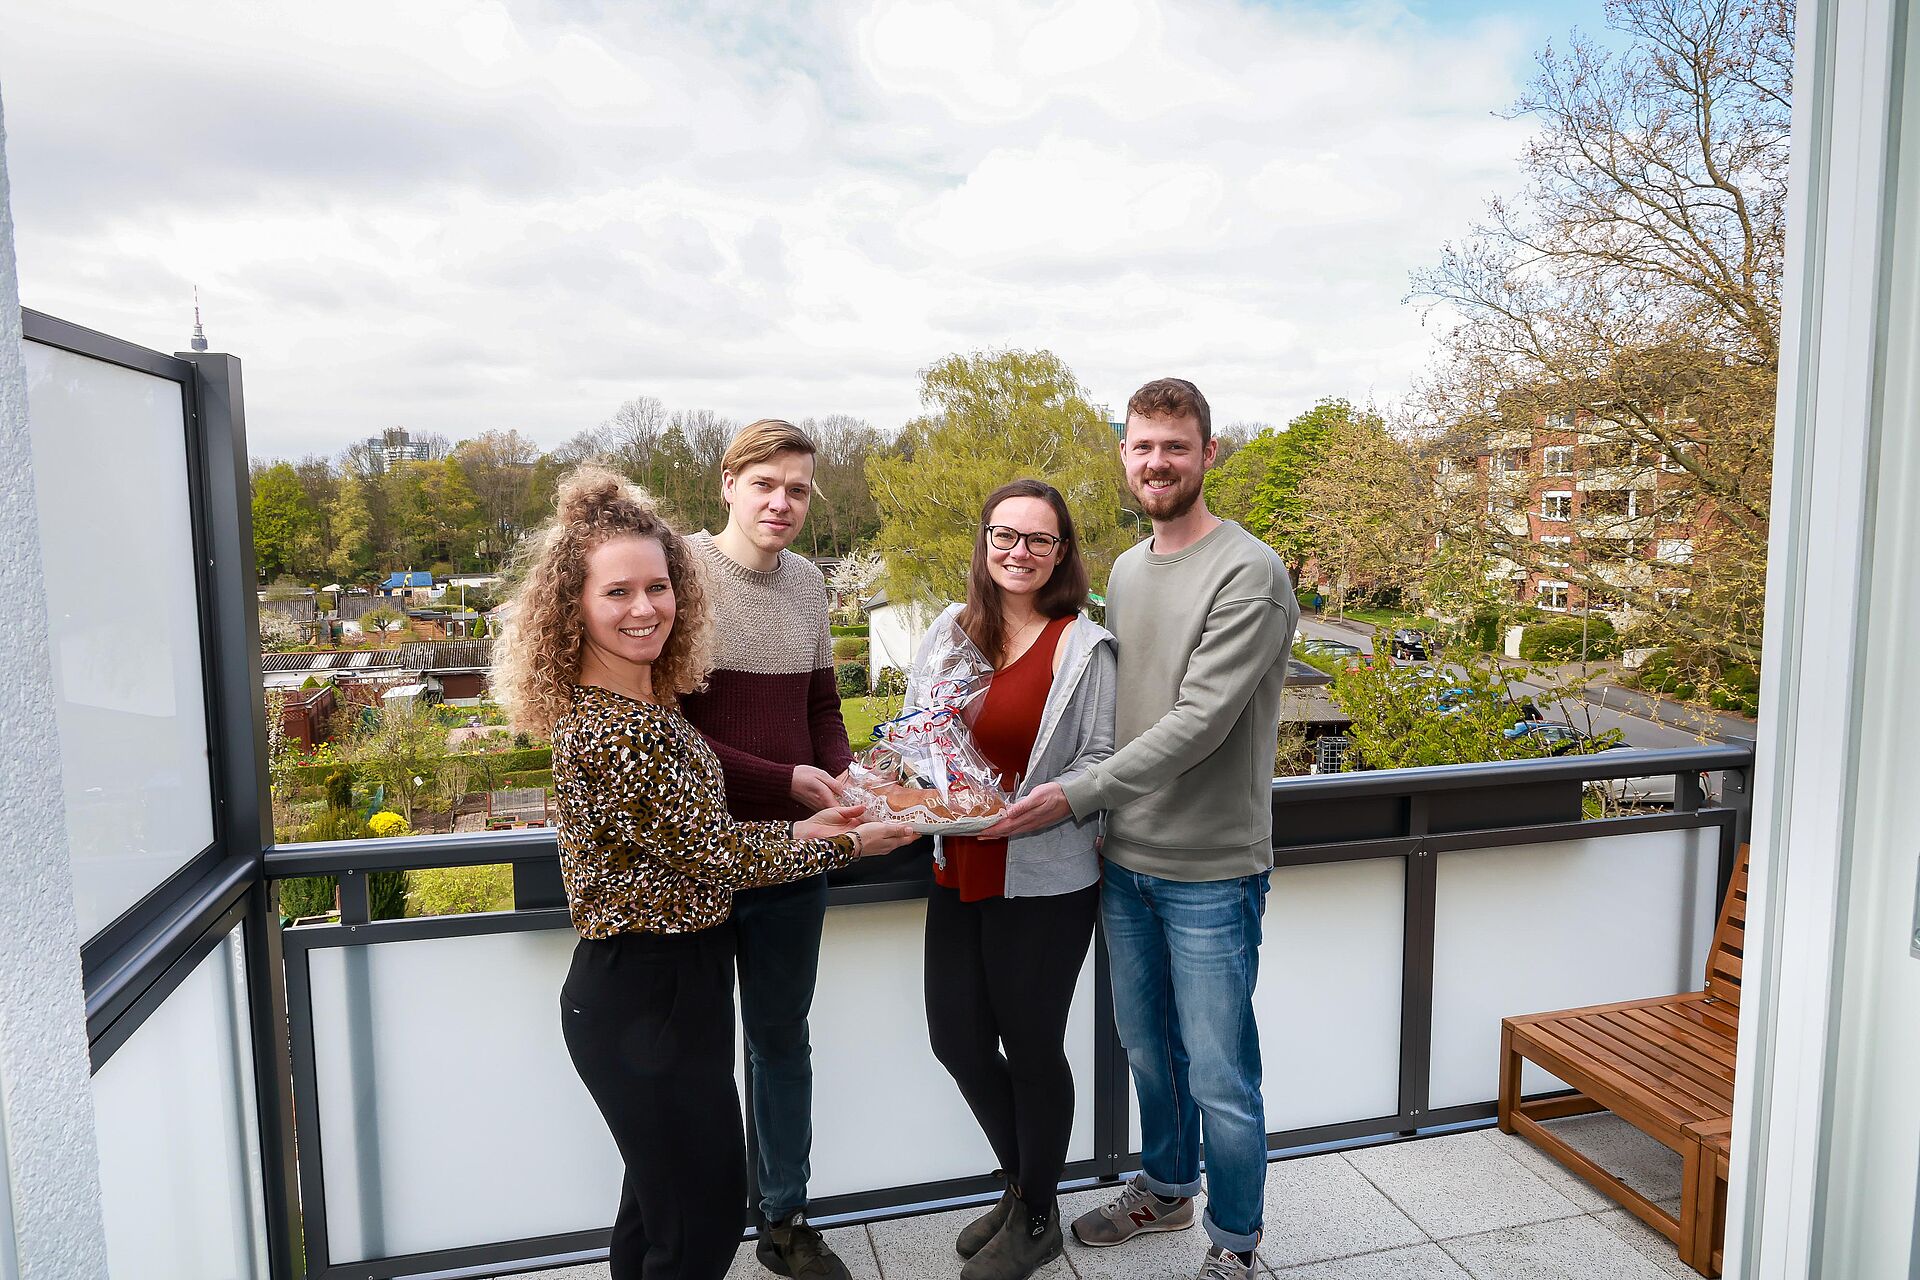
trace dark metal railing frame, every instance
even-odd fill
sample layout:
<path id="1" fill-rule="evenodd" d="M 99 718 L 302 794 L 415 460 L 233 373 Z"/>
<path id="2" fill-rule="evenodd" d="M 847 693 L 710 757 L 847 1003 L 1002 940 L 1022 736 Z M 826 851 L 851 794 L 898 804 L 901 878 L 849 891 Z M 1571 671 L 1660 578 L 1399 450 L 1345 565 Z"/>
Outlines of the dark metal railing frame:
<path id="1" fill-rule="evenodd" d="M 24 307 L 22 319 L 25 340 L 173 382 L 180 388 L 208 740 L 213 840 L 82 946 L 81 962 L 91 1065 L 97 1073 L 209 954 L 238 928 L 242 939 L 262 1174 L 266 1239 L 272 1280 L 301 1277 L 290 1061 L 284 1051 L 287 1023 L 278 919 L 269 906 L 264 853 L 272 841 L 255 592 L 217 588 L 256 581 L 240 361 L 215 353 L 163 354 Z"/>
<path id="2" fill-rule="evenodd" d="M 1667 831 L 1715 829 L 1720 889 L 1723 893 L 1746 820 L 1744 778 L 1753 760 L 1750 746 L 1706 747 L 1275 780 L 1276 868 L 1398 857 L 1405 875 L 1399 1106 L 1394 1114 L 1269 1134 L 1271 1158 L 1392 1141 L 1492 1119 L 1493 1101 L 1434 1109 L 1429 1106 L 1438 861 L 1447 852 Z M 424 836 L 275 847 L 266 857 L 268 878 L 333 874 L 341 879 L 341 923 L 289 929 L 284 937 L 296 1112 L 304 1118 L 299 1145 L 309 1269 L 315 1280 L 384 1280 L 427 1272 L 471 1273 L 563 1265 L 605 1256 L 606 1230 L 504 1241 L 354 1262 L 334 1262 L 328 1255 L 317 1073 L 308 962 L 314 950 L 567 927 L 552 831 Z M 373 871 L 504 863 L 515 866 L 516 907 L 513 912 L 383 921 L 369 919 L 366 878 Z M 1064 1175 L 1068 1188 L 1110 1182 L 1139 1166 L 1130 1138 L 1130 1078 L 1113 1023 L 1105 946 L 1095 945 L 1094 1157 L 1069 1163 Z M 997 1196 L 1001 1184 L 985 1174 L 824 1198 L 813 1203 L 812 1215 L 822 1223 L 866 1222 L 927 1212 Z M 894 854 L 878 868 L 850 867 L 828 891 L 833 907 L 923 898 L 928 880 L 924 851 Z M 1666 774 L 1676 777 L 1676 804 L 1668 811 L 1584 820 L 1580 808 L 1584 784 L 1601 779 Z M 1341 820 L 1357 802 L 1379 817 L 1359 839 L 1290 841 L 1292 834 Z M 1708 808 L 1697 779 L 1704 772 L 1723 773 L 1728 803 Z M 1461 811 L 1498 821 L 1504 807 L 1511 825 L 1462 825 Z"/>

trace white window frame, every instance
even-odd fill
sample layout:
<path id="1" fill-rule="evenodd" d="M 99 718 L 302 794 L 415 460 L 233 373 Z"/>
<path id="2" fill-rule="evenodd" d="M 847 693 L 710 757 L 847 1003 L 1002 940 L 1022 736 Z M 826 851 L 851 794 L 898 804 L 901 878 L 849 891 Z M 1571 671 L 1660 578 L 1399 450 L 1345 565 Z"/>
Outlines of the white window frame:
<path id="1" fill-rule="evenodd" d="M 1543 474 L 1561 476 L 1574 474 L 1574 445 L 1550 445 L 1543 448 Z M 1557 466 L 1555 461 L 1557 454 L 1561 460 Z"/>
<path id="2" fill-rule="evenodd" d="M 1571 586 L 1567 581 L 1542 579 L 1535 583 L 1535 607 L 1552 612 L 1566 612 L 1568 608 L 1568 593 Z M 1556 605 L 1547 602 L 1546 597 L 1549 591 L 1559 593 L 1560 603 Z"/>
<path id="3" fill-rule="evenodd" d="M 1572 518 L 1572 492 L 1568 490 L 1544 491 L 1541 496 L 1540 519 L 1558 523 L 1570 522 Z M 1554 499 L 1564 499 L 1566 506 L 1565 514 L 1555 515 L 1550 513 L 1549 508 Z"/>
<path id="4" fill-rule="evenodd" d="M 1658 539 L 1656 546 L 1656 559 L 1664 564 L 1689 565 L 1693 562 L 1694 548 L 1692 538 L 1680 538 L 1678 539 Z"/>
<path id="5" fill-rule="evenodd" d="M 1566 548 L 1569 556 L 1573 538 L 1569 535 L 1542 535 L 1538 540 L 1543 547 Z M 1570 561 L 1553 552 L 1542 552 L 1542 563 L 1548 567 L 1566 568 Z"/>

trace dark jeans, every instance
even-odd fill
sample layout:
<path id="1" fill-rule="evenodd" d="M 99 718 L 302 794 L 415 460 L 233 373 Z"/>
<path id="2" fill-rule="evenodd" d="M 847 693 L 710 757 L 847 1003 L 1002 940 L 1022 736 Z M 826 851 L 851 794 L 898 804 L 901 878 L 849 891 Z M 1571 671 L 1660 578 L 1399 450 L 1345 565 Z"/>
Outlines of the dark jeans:
<path id="1" fill-rule="evenodd" d="M 925 1000 L 932 1051 L 956 1082 L 1005 1171 L 1031 1209 L 1051 1209 L 1065 1162 L 1074 1111 L 1074 1083 L 1063 1043 L 1073 993 L 1090 944 L 1099 904 L 1098 884 L 1065 895 L 961 902 L 958 892 L 936 884 L 929 887 L 925 942 Z"/>
<path id="2" fill-rule="evenodd" d="M 735 895 L 731 923 L 736 938 L 742 1025 L 752 1068 L 751 1087 L 761 1213 L 774 1222 L 806 1206 L 810 1173 L 812 1074 L 808 1017 L 815 988 L 827 895 L 827 881 L 824 873 L 804 880 L 745 891 Z"/>
<path id="3" fill-rule="evenodd" d="M 746 1178 L 741 1110 L 733 1076 L 733 931 L 723 926 L 685 935 L 628 934 L 578 942 L 561 995 L 562 1032 L 574 1066 L 609 1126 L 626 1168 L 608 1259 L 613 1280 L 722 1280 L 732 1263 L 740 1240 Z"/>

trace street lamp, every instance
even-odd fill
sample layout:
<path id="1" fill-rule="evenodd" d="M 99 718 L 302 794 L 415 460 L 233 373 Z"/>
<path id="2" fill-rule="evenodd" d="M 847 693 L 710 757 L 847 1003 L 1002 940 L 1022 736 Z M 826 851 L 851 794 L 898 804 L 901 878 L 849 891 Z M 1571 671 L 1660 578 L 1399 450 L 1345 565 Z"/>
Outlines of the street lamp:
<path id="1" fill-rule="evenodd" d="M 1132 518 L 1134 522 L 1136 543 L 1143 537 L 1140 513 L 1124 507 L 1120 509 L 1121 514 Z"/>

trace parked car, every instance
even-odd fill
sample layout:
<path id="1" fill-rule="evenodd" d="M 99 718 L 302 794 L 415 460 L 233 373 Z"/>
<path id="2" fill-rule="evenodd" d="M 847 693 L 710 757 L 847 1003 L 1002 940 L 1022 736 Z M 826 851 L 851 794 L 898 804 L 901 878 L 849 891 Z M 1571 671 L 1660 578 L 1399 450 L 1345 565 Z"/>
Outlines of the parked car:
<path id="1" fill-rule="evenodd" d="M 1622 804 L 1672 806 L 1675 794 L 1675 777 L 1671 774 L 1593 780 L 1586 785 Z M 1550 756 L 1591 753 L 1593 737 L 1569 724 L 1560 721 L 1524 719 L 1503 732 L 1510 741 L 1526 737 L 1544 744 Z M 1628 750 L 1627 744 L 1615 744 L 1605 750 Z"/>
<path id="2" fill-rule="evenodd" d="M 1343 669 L 1370 668 L 1373 662 L 1372 656 L 1355 645 L 1341 641 L 1312 637 L 1300 641 L 1302 652 L 1314 657 L 1338 659 Z"/>
<path id="3" fill-rule="evenodd" d="M 1401 660 L 1428 660 L 1438 652 L 1438 645 L 1435 638 L 1429 633 L 1418 629 L 1402 628 L 1391 632 L 1391 657 Z"/>

